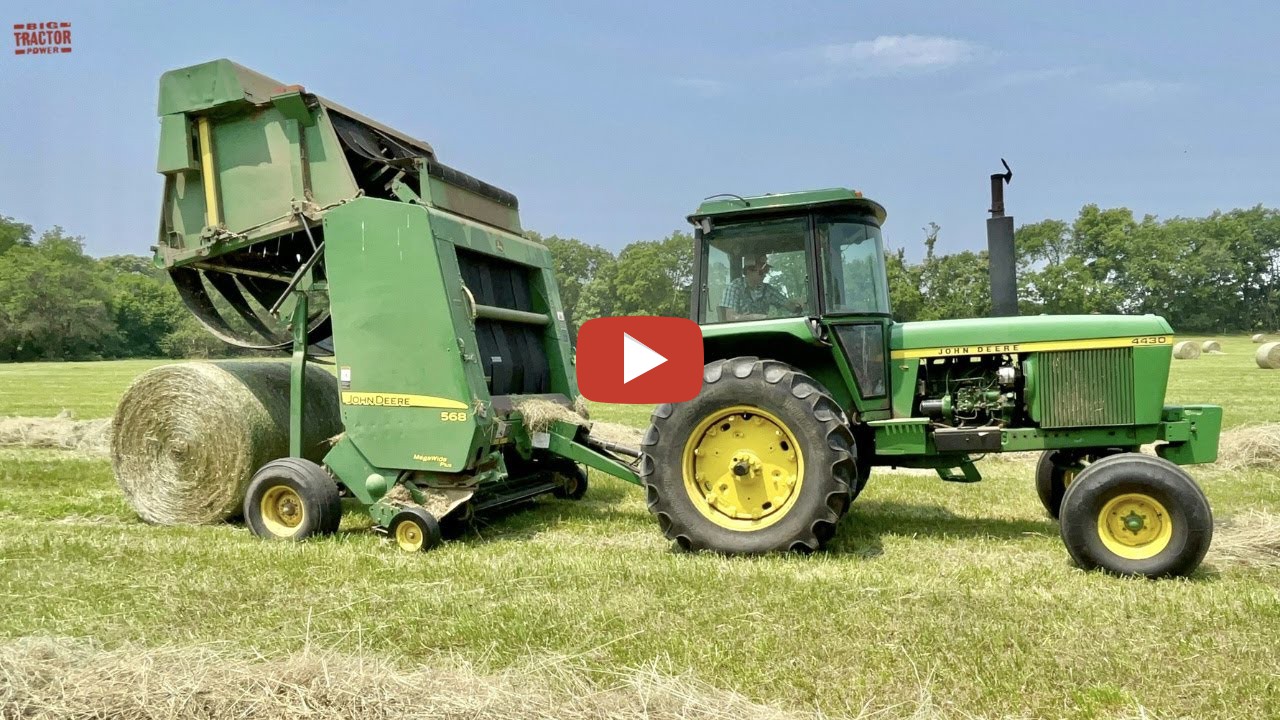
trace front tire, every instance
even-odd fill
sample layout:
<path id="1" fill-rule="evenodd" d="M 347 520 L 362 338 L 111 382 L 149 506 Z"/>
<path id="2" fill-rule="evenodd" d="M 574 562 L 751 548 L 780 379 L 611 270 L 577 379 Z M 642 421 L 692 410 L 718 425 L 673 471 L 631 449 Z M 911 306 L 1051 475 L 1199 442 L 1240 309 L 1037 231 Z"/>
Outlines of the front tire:
<path id="1" fill-rule="evenodd" d="M 311 536 L 332 534 L 337 531 L 341 518 L 341 507 L 338 488 L 333 479 L 323 467 L 302 458 L 282 458 L 264 465 L 254 476 L 247 489 L 243 510 L 246 523 L 254 534 L 265 539 L 299 541 Z"/>
<path id="2" fill-rule="evenodd" d="M 1061 536 L 1072 558 L 1084 569 L 1100 568 L 1119 575 L 1158 577 L 1187 575 L 1196 569 L 1209 548 L 1213 529 L 1212 514 L 1207 500 L 1193 479 L 1181 468 L 1163 459 L 1137 453 L 1123 453 L 1101 459 L 1085 468 L 1067 488 L 1061 511 Z"/>
<path id="3" fill-rule="evenodd" d="M 709 550 L 729 554 L 758 554 L 779 551 L 815 552 L 831 539 L 849 505 L 856 474 L 854 443 L 843 412 L 821 384 L 788 364 L 772 360 L 743 357 L 712 362 L 705 367 L 702 391 L 693 401 L 656 407 L 641 448 L 640 477 L 646 489 L 647 505 L 667 537 L 686 550 Z"/>

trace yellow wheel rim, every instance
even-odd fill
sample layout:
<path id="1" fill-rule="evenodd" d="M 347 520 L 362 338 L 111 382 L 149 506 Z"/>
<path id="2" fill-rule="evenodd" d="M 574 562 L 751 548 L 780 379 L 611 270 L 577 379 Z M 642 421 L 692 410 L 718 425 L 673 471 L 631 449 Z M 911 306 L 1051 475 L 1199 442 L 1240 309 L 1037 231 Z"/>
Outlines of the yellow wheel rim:
<path id="1" fill-rule="evenodd" d="M 269 532 L 278 537 L 290 537 L 296 534 L 306 517 L 306 512 L 301 497 L 293 488 L 283 485 L 277 485 L 267 490 L 262 497 L 259 506 L 263 522 Z"/>
<path id="2" fill-rule="evenodd" d="M 785 517 L 799 497 L 804 475 L 802 453 L 794 435 L 786 425 L 774 415 L 755 406 L 739 405 L 714 412 L 701 421 L 690 435 L 682 454 L 684 486 L 695 508 L 705 517 L 720 526 L 737 531 L 753 531 L 768 527 Z"/>
<path id="3" fill-rule="evenodd" d="M 1140 493 L 1128 493 L 1113 498 L 1105 504 L 1098 516 L 1098 531 L 1104 545 L 1111 552 L 1126 559 L 1141 560 L 1154 557 L 1167 548 L 1171 540 L 1173 529 L 1172 520 L 1164 506 L 1151 496 Z"/>
<path id="4" fill-rule="evenodd" d="M 421 550 L 425 541 L 425 537 L 420 527 L 414 521 L 406 520 L 401 522 L 396 527 L 394 533 L 396 542 L 400 549 L 411 552 L 416 552 Z"/>
<path id="5" fill-rule="evenodd" d="M 1074 480 L 1078 473 L 1078 470 L 1074 469 L 1069 469 L 1064 471 L 1062 476 L 1064 488 L 1069 486 Z"/>

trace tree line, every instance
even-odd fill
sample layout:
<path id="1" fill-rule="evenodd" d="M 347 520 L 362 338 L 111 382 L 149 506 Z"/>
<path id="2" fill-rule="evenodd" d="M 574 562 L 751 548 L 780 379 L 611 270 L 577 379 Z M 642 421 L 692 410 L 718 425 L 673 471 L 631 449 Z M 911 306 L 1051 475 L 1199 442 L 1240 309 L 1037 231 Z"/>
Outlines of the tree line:
<path id="1" fill-rule="evenodd" d="M 1280 211 L 1259 206 L 1193 218 L 1137 218 L 1129 209 L 1086 205 L 1072 222 L 1047 220 L 1021 226 L 1015 232 L 1019 270 L 1020 309 L 1024 314 L 1153 313 L 1166 317 L 1179 332 L 1216 333 L 1280 329 Z M 0 215 L 0 362 L 145 357 L 206 357 L 231 355 L 234 349 L 209 335 L 183 305 L 167 275 L 146 257 L 127 254 L 98 258 L 85 254 L 83 238 L 69 236 L 56 226 L 37 235 L 31 226 Z M 632 242 L 617 253 L 581 240 L 528 233 L 529 237 L 545 244 L 552 253 L 562 304 L 574 328 L 589 318 L 620 315 L 687 316 L 694 264 L 692 235 L 678 231 L 660 240 Z M 887 269 L 894 314 L 899 321 L 985 316 L 991 311 L 986 251 L 937 252 L 941 229 L 932 223 L 923 233 L 924 257 L 909 261 L 902 246 L 888 254 Z"/>

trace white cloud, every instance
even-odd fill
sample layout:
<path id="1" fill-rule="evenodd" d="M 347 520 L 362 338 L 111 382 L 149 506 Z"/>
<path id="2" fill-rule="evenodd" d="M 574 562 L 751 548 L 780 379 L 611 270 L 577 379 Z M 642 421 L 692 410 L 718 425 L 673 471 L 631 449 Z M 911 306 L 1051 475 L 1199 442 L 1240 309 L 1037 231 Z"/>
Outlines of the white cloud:
<path id="1" fill-rule="evenodd" d="M 1157 81 L 1145 79 L 1135 79 L 1137 80 L 1120 81 L 1104 83 L 1098 86 L 1099 92 L 1109 99 L 1126 102 L 1146 102 L 1182 92 L 1186 88 L 1182 83 L 1174 82 Z"/>
<path id="2" fill-rule="evenodd" d="M 882 35 L 870 40 L 821 46 L 815 50 L 816 57 L 828 70 L 848 73 L 857 76 L 870 77 L 934 72 L 975 61 L 990 52 L 983 46 L 961 39 L 937 36 L 910 35 Z"/>
<path id="3" fill-rule="evenodd" d="M 672 79 L 672 83 L 678 86 L 689 90 L 705 97 L 711 97 L 721 95 L 727 88 L 726 83 L 714 79 L 691 77 L 679 77 Z"/>

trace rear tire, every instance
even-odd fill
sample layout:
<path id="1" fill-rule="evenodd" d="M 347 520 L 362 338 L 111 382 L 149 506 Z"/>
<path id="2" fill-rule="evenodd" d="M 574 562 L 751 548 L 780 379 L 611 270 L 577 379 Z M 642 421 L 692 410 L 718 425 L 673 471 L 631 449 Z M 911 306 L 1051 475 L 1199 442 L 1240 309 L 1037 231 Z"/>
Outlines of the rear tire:
<path id="1" fill-rule="evenodd" d="M 337 484 L 324 468 L 310 461 L 299 458 L 282 458 L 266 464 L 255 474 L 248 487 L 243 507 L 243 512 L 246 523 L 254 534 L 265 539 L 299 541 L 311 536 L 333 534 L 338 528 L 341 518 L 341 506 Z"/>
<path id="2" fill-rule="evenodd" d="M 854 444 L 845 415 L 826 390 L 813 379 L 783 362 L 744 357 L 708 363 L 700 395 L 689 402 L 657 406 L 641 448 L 640 477 L 645 487 L 648 507 L 667 537 L 686 550 L 709 550 L 729 554 L 757 554 L 778 551 L 815 552 L 834 536 L 838 522 L 848 509 L 857 475 Z"/>
<path id="3" fill-rule="evenodd" d="M 1209 548 L 1213 530 L 1212 514 L 1207 500 L 1195 481 L 1181 468 L 1163 459 L 1137 453 L 1123 453 L 1101 459 L 1085 468 L 1067 488 L 1061 508 L 1061 536 L 1072 558 L 1083 569 L 1099 568 L 1120 575 L 1155 577 L 1187 575 L 1196 569 Z"/>

